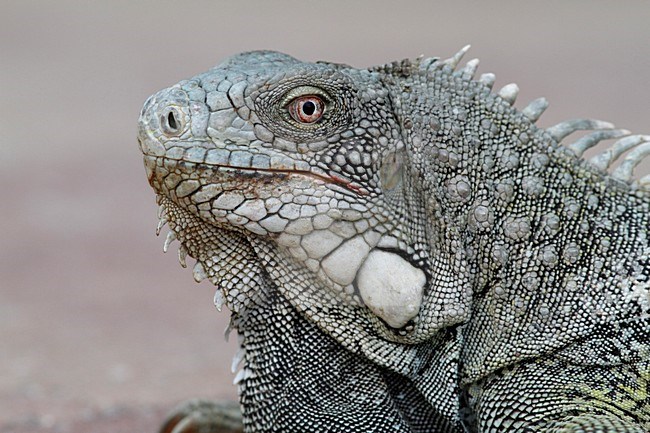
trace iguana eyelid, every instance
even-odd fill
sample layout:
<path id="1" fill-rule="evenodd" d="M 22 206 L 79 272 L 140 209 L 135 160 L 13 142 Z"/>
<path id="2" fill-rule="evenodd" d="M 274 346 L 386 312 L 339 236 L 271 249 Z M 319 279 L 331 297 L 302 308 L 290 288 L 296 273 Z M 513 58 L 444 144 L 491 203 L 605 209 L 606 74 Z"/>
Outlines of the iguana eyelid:
<path id="1" fill-rule="evenodd" d="M 329 108 L 332 100 L 332 97 L 326 92 L 322 89 L 314 86 L 299 86 L 288 91 L 282 98 L 280 104 L 281 107 L 286 108 L 291 102 L 297 98 L 310 95 L 314 95 L 322 98 L 325 104 L 326 109 Z"/>

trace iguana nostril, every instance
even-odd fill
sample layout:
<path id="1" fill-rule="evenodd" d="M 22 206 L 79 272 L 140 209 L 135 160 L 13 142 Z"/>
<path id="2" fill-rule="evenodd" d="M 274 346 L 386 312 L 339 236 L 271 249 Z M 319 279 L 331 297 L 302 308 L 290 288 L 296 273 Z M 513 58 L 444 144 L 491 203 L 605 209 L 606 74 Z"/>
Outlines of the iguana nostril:
<path id="1" fill-rule="evenodd" d="M 178 128 L 175 117 L 173 112 L 170 112 L 167 117 L 168 121 L 168 125 L 173 129 L 178 129 Z"/>
<path id="2" fill-rule="evenodd" d="M 165 113 L 161 115 L 160 123 L 162 129 L 166 135 L 172 136 L 176 136 L 181 132 L 182 126 L 181 118 L 178 114 L 175 108 L 168 108 Z"/>

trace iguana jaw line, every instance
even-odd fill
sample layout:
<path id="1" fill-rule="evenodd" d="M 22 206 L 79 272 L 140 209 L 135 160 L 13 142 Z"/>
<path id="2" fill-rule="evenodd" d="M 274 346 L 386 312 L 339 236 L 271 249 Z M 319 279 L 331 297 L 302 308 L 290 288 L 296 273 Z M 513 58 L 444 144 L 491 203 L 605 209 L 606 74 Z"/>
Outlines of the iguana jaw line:
<path id="1" fill-rule="evenodd" d="M 347 194 L 351 193 L 356 196 L 368 196 L 369 192 L 366 188 L 344 177 L 333 174 L 329 174 L 315 167 L 310 167 L 309 171 L 305 170 L 291 169 L 262 168 L 251 166 L 238 166 L 226 164 L 212 164 L 204 162 L 194 162 L 183 160 L 179 160 L 163 156 L 159 156 L 148 154 L 144 154 L 145 164 L 149 164 L 153 170 L 150 176 L 155 176 L 154 172 L 156 164 L 155 162 L 158 158 L 164 162 L 169 162 L 179 164 L 193 165 L 200 170 L 211 170 L 250 173 L 258 173 L 269 176 L 278 175 L 298 175 L 314 179 L 328 184 L 335 185 L 343 189 Z"/>
<path id="2" fill-rule="evenodd" d="M 246 167 L 227 165 L 204 164 L 196 164 L 198 169 L 209 169 L 224 170 L 236 172 L 240 172 L 261 173 L 272 176 L 275 174 L 286 175 L 298 175 L 319 180 L 325 183 L 339 186 L 348 191 L 356 195 L 362 196 L 366 196 L 370 193 L 366 189 L 348 179 L 342 177 L 321 172 L 311 171 L 278 169 L 266 168 Z"/>

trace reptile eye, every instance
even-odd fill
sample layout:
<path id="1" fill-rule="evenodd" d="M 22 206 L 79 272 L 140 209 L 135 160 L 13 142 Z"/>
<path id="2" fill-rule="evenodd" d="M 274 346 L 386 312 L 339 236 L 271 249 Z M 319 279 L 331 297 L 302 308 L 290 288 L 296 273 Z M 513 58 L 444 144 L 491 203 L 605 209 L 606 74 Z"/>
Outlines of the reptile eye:
<path id="1" fill-rule="evenodd" d="M 300 123 L 309 124 L 316 122 L 322 118 L 325 110 L 325 102 L 319 96 L 311 95 L 297 97 L 289 103 L 288 107 L 289 113 L 294 120 Z"/>
<path id="2" fill-rule="evenodd" d="M 175 107 L 168 107 L 161 116 L 160 121 L 161 126 L 164 133 L 169 136 L 176 136 L 180 134 L 182 129 L 182 117 Z"/>

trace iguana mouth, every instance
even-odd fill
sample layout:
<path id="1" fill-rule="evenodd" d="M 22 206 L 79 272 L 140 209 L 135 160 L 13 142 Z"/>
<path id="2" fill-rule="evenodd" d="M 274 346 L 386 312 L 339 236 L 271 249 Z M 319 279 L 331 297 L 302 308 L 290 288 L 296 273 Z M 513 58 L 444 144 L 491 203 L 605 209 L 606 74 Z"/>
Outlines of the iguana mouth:
<path id="1" fill-rule="evenodd" d="M 252 166 L 239 166 L 227 164 L 215 164 L 178 160 L 166 157 L 157 157 L 149 155 L 145 155 L 145 159 L 151 158 L 152 166 L 155 166 L 155 160 L 159 158 L 164 165 L 177 165 L 186 168 L 192 168 L 203 171 L 207 171 L 211 170 L 225 172 L 236 175 L 240 174 L 247 177 L 257 174 L 270 177 L 274 177 L 280 175 L 297 175 L 302 176 L 340 187 L 339 192 L 343 193 L 352 194 L 356 196 L 369 196 L 369 191 L 360 185 L 344 177 L 334 174 L 330 174 L 313 167 L 307 170 L 272 168 L 264 168 Z M 151 176 L 156 176 L 152 172 Z"/>
<path id="2" fill-rule="evenodd" d="M 250 167 L 245 167 L 226 165 L 217 165 L 203 164 L 205 165 L 198 164 L 196 168 L 224 169 L 236 172 L 248 173 L 252 174 L 257 173 L 273 176 L 278 174 L 283 175 L 299 175 L 315 179 L 330 184 L 339 186 L 348 191 L 360 196 L 366 196 L 370 193 L 366 189 L 352 181 L 343 177 L 323 172 L 308 171 L 302 170 L 292 170 Z"/>

